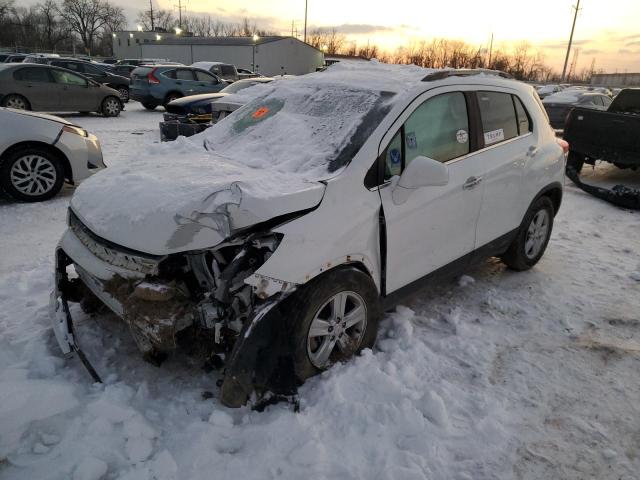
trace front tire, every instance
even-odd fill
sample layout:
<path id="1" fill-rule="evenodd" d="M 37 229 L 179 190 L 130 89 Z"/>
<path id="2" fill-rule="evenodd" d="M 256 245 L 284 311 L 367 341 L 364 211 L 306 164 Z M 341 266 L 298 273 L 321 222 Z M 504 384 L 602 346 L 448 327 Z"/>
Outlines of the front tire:
<path id="1" fill-rule="evenodd" d="M 31 110 L 30 105 L 26 98 L 20 95 L 10 94 L 5 97 L 2 102 L 2 106 L 19 110 Z"/>
<path id="2" fill-rule="evenodd" d="M 298 293 L 296 298 L 290 305 L 291 317 L 297 319 L 293 326 L 294 356 L 294 370 L 297 380 L 301 382 L 329 368 L 337 362 L 347 360 L 366 348 L 370 348 L 375 344 L 381 312 L 381 306 L 377 289 L 369 276 L 356 268 L 349 267 L 336 269 L 313 280 Z"/>
<path id="3" fill-rule="evenodd" d="M 105 98 L 102 103 L 101 108 L 101 112 L 103 116 L 108 117 L 118 117 L 122 109 L 122 106 L 119 99 L 113 96 Z"/>
<path id="4" fill-rule="evenodd" d="M 117 89 L 120 96 L 120 98 L 124 103 L 128 103 L 129 101 L 129 89 L 126 87 L 120 87 Z"/>
<path id="5" fill-rule="evenodd" d="M 5 192 L 14 199 L 25 202 L 37 202 L 47 200 L 55 196 L 62 188 L 64 181 L 64 172 L 61 161 L 58 156 L 46 149 L 35 147 L 27 147 L 15 151 L 8 155 L 0 166 L 0 184 Z"/>
<path id="6" fill-rule="evenodd" d="M 150 110 L 155 110 L 157 106 L 157 105 L 149 103 L 145 103 L 143 102 L 142 104 L 145 109 Z"/>
<path id="7" fill-rule="evenodd" d="M 534 202 L 528 211 L 521 225 L 516 237 L 501 259 L 509 268 L 518 271 L 524 271 L 533 267 L 540 259 L 543 255 L 547 246 L 552 232 L 554 215 L 555 215 L 553 203 L 548 197 L 544 196 Z"/>

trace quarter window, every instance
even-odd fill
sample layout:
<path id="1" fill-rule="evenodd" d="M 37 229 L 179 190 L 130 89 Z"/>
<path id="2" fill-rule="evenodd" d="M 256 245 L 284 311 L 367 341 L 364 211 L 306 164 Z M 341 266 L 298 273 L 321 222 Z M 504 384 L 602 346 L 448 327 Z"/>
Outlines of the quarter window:
<path id="1" fill-rule="evenodd" d="M 506 93 L 482 91 L 478 93 L 478 99 L 481 116 L 484 142 L 485 146 L 490 146 L 510 139 L 518 136 L 518 122 L 516 118 L 516 113 L 511 95 Z"/>
<path id="2" fill-rule="evenodd" d="M 524 135 L 531 132 L 531 123 L 528 115 L 524 106 L 521 101 L 517 96 L 512 96 L 515 107 L 518 125 L 518 131 L 519 135 Z"/>

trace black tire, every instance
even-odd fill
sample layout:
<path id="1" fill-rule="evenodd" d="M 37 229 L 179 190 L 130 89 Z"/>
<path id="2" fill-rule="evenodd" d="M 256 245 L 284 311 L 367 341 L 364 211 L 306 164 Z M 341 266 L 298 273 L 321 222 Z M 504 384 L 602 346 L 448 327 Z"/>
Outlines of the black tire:
<path id="1" fill-rule="evenodd" d="M 173 92 L 167 95 L 163 104 L 165 107 L 171 102 L 175 100 L 183 97 L 184 96 L 176 92 Z"/>
<path id="2" fill-rule="evenodd" d="M 336 362 L 347 360 L 366 348 L 372 348 L 375 342 L 382 311 L 378 292 L 373 281 L 367 274 L 353 267 L 335 269 L 313 280 L 299 291 L 286 308 L 291 314 L 290 318 L 295 319 L 291 329 L 293 333 L 294 363 L 294 372 L 298 381 L 302 382 L 328 368 Z M 327 365 L 320 367 L 313 364 L 309 354 L 308 347 L 310 328 L 316 315 L 328 301 L 341 292 L 347 292 L 355 294 L 362 299 L 365 309 L 366 322 L 363 333 L 358 335 L 359 344 L 353 344 L 347 354 L 340 350 L 338 342 L 333 342 L 336 346 Z"/>
<path id="3" fill-rule="evenodd" d="M 101 108 L 101 114 L 106 117 L 118 117 L 122 109 L 122 105 L 120 99 L 114 96 L 108 96 L 102 101 Z"/>
<path id="4" fill-rule="evenodd" d="M 506 252 L 502 255 L 501 259 L 510 269 L 518 271 L 524 271 L 533 267 L 540 259 L 544 254 L 550 238 L 553 226 L 553 221 L 555 213 L 553 203 L 549 197 L 542 196 L 533 203 L 527 212 L 519 229 L 516 237 Z M 528 241 L 535 236 L 530 230 L 534 228 L 533 223 L 541 218 L 542 212 L 546 212 L 547 226 L 544 236 L 540 235 L 535 242 L 536 249 L 532 249 Z"/>
<path id="5" fill-rule="evenodd" d="M 567 158 L 567 163 L 566 168 L 575 170 L 576 175 L 580 173 L 584 165 L 585 161 L 585 157 L 574 151 L 570 151 Z"/>
<path id="6" fill-rule="evenodd" d="M 130 89 L 125 86 L 121 86 L 123 87 L 118 87 L 117 90 L 119 92 L 121 101 L 127 104 L 129 101 L 129 90 Z"/>
<path id="7" fill-rule="evenodd" d="M 150 110 L 156 110 L 154 109 L 158 106 L 156 104 L 146 103 L 143 102 L 142 104 L 145 109 Z"/>
<path id="8" fill-rule="evenodd" d="M 20 110 L 32 110 L 29 102 L 26 98 L 21 95 L 15 94 L 11 94 L 6 96 L 2 99 L 2 107 L 12 108 Z"/>
<path id="9" fill-rule="evenodd" d="M 24 147 L 13 151 L 5 157 L 0 165 L 0 185 L 6 194 L 16 200 L 27 202 L 38 202 L 50 199 L 59 193 L 64 183 L 64 169 L 59 155 L 45 148 L 39 147 Z M 34 172 L 38 177 L 30 181 L 26 172 Z M 38 189 L 45 190 L 38 193 Z"/>

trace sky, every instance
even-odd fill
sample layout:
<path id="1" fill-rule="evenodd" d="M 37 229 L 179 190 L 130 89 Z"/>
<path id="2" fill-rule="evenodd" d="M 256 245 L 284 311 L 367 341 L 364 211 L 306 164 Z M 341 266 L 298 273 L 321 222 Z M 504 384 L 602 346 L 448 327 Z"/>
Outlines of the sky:
<path id="1" fill-rule="evenodd" d="M 557 69 L 562 68 L 572 21 L 574 0 L 314 0 L 308 0 L 308 28 L 335 27 L 353 40 L 363 43 L 370 41 L 388 49 L 393 49 L 418 39 L 445 38 L 462 40 L 480 47 L 487 46 L 493 32 L 495 47 L 506 47 L 525 40 L 544 53 L 545 63 Z M 595 57 L 595 69 L 604 69 L 608 72 L 640 71 L 640 0 L 582 0 L 573 44 L 580 49 L 577 70 L 590 66 Z M 261 28 L 273 30 L 283 34 L 291 34 L 292 20 L 302 36 L 304 21 L 305 0 L 181 0 L 188 13 L 206 13 L 226 21 L 239 21 L 246 16 Z M 148 8 L 148 0 L 110 0 L 124 7 L 133 27 L 137 11 Z M 173 9 L 177 14 L 177 0 L 154 0 L 154 8 Z"/>

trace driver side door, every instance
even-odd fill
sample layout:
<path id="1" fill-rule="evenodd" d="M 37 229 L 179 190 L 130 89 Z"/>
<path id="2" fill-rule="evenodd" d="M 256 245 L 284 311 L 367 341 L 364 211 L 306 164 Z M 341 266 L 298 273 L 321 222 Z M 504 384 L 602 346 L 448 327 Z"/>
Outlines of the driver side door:
<path id="1" fill-rule="evenodd" d="M 482 179 L 483 166 L 480 158 L 472 153 L 477 149 L 477 134 L 469 117 L 473 96 L 460 91 L 438 89 L 424 94 L 415 101 L 398 120 L 390 133 L 396 132 L 387 144 L 383 141 L 380 161 L 384 164 L 383 184 L 379 188 L 386 225 L 386 293 L 391 293 L 472 252 L 475 245 L 476 227 L 481 208 L 483 186 Z M 394 201 L 393 191 L 399 176 L 416 156 L 425 156 L 445 164 L 450 172 L 447 185 L 416 188 L 403 202 Z"/>

